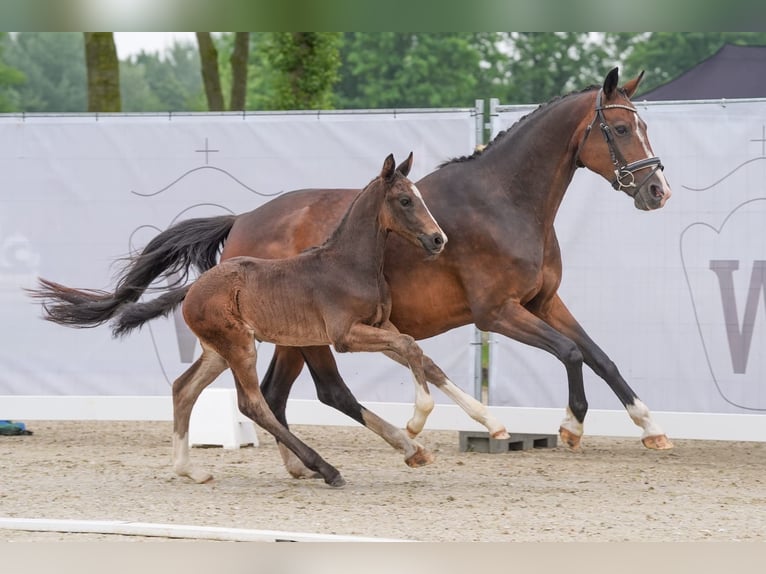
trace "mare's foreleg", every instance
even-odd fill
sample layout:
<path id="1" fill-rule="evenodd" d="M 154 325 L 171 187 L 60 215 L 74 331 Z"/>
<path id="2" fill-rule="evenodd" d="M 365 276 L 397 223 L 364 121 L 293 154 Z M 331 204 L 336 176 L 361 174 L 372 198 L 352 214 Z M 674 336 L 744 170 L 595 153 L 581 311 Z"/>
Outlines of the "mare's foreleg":
<path id="1" fill-rule="evenodd" d="M 499 308 L 492 310 L 478 320 L 476 325 L 481 329 L 498 333 L 523 343 L 549 352 L 561 361 L 566 369 L 569 391 L 569 399 L 568 416 L 562 424 L 560 431 L 563 440 L 573 448 L 577 447 L 583 432 L 583 423 L 588 406 L 584 391 L 582 368 L 583 355 L 576 343 L 521 305 L 518 301 L 509 299 Z"/>
<path id="2" fill-rule="evenodd" d="M 172 391 L 173 399 L 173 464 L 175 472 L 179 475 L 188 477 L 198 483 L 205 483 L 213 478 L 210 473 L 196 468 L 190 464 L 188 434 L 190 418 L 193 407 L 201 392 L 219 376 L 227 367 L 226 361 L 219 355 L 213 351 L 203 347 L 203 352 L 196 362 L 174 382 Z"/>
<path id="3" fill-rule="evenodd" d="M 648 408 L 638 397 L 621 375 L 617 367 L 606 354 L 587 334 L 575 319 L 559 297 L 555 295 L 541 316 L 546 322 L 576 343 L 582 353 L 584 361 L 595 373 L 605 381 L 623 404 L 633 422 L 643 430 L 641 441 L 648 449 L 671 449 L 673 445 L 659 425 L 653 419 Z M 579 429 L 581 435 L 583 418 L 576 422 L 570 406 L 562 423 L 560 433 L 563 441 L 575 449 L 579 443 L 580 436 L 570 431 L 571 428 Z M 579 402 L 579 398 L 570 396 L 570 405 L 574 402 Z"/>

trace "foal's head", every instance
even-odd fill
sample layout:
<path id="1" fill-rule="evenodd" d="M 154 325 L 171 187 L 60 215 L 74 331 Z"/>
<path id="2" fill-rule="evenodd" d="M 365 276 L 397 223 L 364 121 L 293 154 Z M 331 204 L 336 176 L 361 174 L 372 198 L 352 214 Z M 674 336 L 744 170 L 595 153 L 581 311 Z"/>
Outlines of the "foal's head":
<path id="1" fill-rule="evenodd" d="M 444 248 L 447 238 L 425 204 L 421 194 L 413 182 L 406 178 L 412 166 L 413 156 L 411 152 L 407 159 L 397 167 L 392 153 L 386 158 L 379 176 L 370 185 L 380 186 L 379 192 L 385 194 L 385 200 L 379 215 L 379 221 L 386 230 L 396 233 L 415 244 L 419 244 L 431 255 L 438 255 Z"/>
<path id="2" fill-rule="evenodd" d="M 633 198 L 636 207 L 643 210 L 650 210 L 662 207 L 671 195 L 671 189 L 663 174 L 663 167 L 659 158 L 654 155 L 647 134 L 646 125 L 629 99 L 637 90 L 644 73 L 618 87 L 618 68 L 613 68 L 606 77 L 602 87 L 597 92 L 590 122 L 586 120 L 578 151 L 578 162 L 611 181 L 614 188 L 623 191 Z"/>

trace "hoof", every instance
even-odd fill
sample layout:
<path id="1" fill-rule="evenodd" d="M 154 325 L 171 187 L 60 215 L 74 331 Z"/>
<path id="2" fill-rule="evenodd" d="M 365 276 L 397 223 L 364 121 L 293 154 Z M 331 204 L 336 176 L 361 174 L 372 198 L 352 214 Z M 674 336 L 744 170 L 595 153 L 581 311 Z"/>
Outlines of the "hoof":
<path id="1" fill-rule="evenodd" d="M 339 474 L 330 480 L 326 479 L 325 482 L 330 486 L 334 488 L 338 488 L 343 487 L 346 483 L 345 479 Z"/>
<path id="2" fill-rule="evenodd" d="M 435 458 L 434 455 L 419 445 L 417 450 L 414 454 L 409 457 L 405 459 L 405 463 L 410 467 L 415 468 L 425 466 L 434 462 Z"/>
<path id="3" fill-rule="evenodd" d="M 663 434 L 664 435 L 659 435 L 646 437 L 642 439 L 642 443 L 646 448 L 656 450 L 667 450 L 672 449 L 674 445 L 667 436 Z"/>
<path id="4" fill-rule="evenodd" d="M 491 438 L 498 440 L 502 440 L 510 438 L 509 434 L 505 428 L 504 428 L 492 433 L 491 434 Z"/>
<path id="5" fill-rule="evenodd" d="M 569 430 L 561 426 L 559 430 L 559 435 L 562 442 L 566 445 L 572 450 L 579 450 L 581 445 L 581 436 L 576 435 Z"/>
<path id="6" fill-rule="evenodd" d="M 182 477 L 186 477 L 198 484 L 202 484 L 210 482 L 213 480 L 213 475 L 209 473 L 202 471 L 187 470 L 189 471 L 180 470 L 182 471 L 176 471 L 176 474 Z"/>

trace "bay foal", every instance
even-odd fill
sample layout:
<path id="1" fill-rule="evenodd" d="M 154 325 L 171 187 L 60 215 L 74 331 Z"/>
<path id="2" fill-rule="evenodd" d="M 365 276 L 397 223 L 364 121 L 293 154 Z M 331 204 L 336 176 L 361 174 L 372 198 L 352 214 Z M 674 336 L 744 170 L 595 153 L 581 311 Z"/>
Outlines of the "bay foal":
<path id="1" fill-rule="evenodd" d="M 212 475 L 191 465 L 189 458 L 188 432 L 191 410 L 201 391 L 228 367 L 232 368 L 240 410 L 275 437 L 282 448 L 291 450 L 309 470 L 319 474 L 332 487 L 346 483 L 337 470 L 296 437 L 275 416 L 262 396 L 256 371 L 255 340 L 300 347 L 332 344 L 338 352 L 381 351 L 410 368 L 416 383 L 415 413 L 407 428 L 419 433 L 433 405 L 424 374 L 424 358 L 429 369 L 434 368 L 412 337 L 398 332 L 389 320 L 392 301 L 382 268 L 387 235 L 392 231 L 422 248 L 430 258 L 440 254 L 448 239 L 430 213 L 415 185 L 406 177 L 412 165 L 412 154 L 397 168 L 392 154 L 385 159 L 381 172 L 355 199 L 336 229 L 323 244 L 291 258 L 273 260 L 245 256 L 228 259 L 204 273 L 191 285 L 170 291 L 153 301 L 129 304 L 114 323 L 115 335 L 122 335 L 175 307 L 182 299 L 184 321 L 200 340 L 203 354 L 173 384 L 174 423 L 173 452 L 175 472 L 200 483 L 210 480 Z M 432 462 L 433 456 L 401 430 L 371 414 L 368 421 L 393 446 L 403 451 L 407 465 L 419 466 Z"/>

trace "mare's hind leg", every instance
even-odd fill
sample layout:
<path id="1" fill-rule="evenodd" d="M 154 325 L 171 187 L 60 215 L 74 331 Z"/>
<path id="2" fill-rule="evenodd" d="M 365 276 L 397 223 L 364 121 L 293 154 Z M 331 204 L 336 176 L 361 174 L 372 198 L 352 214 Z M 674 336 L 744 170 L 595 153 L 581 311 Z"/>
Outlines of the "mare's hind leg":
<path id="1" fill-rule="evenodd" d="M 409 438 L 405 432 L 381 418 L 360 404 L 343 381 L 330 348 L 326 346 L 296 348 L 277 346 L 268 370 L 261 383 L 261 391 L 278 420 L 286 426 L 285 409 L 290 390 L 304 363 L 308 366 L 316 388 L 318 400 L 336 409 L 365 426 L 378 435 L 394 448 L 403 452 L 406 464 L 412 467 L 424 466 L 433 462 L 434 456 L 422 446 Z M 318 473 L 308 470 L 293 453 L 282 444 L 278 443 L 283 462 L 289 473 L 296 478 L 309 477 L 316 477 Z"/>
<path id="2" fill-rule="evenodd" d="M 424 353 L 423 358 L 423 366 L 426 378 L 430 384 L 431 383 L 442 391 L 473 419 L 487 428 L 491 438 L 502 439 L 509 437 L 505 426 L 489 412 L 487 406 L 468 394 L 452 382 L 440 368 Z M 391 359 L 406 366 L 405 360 L 393 353 L 385 353 Z"/>
<path id="3" fill-rule="evenodd" d="M 213 478 L 208 472 L 197 469 L 190 464 L 188 435 L 189 423 L 192 409 L 201 392 L 219 376 L 227 367 L 226 361 L 219 355 L 213 351 L 203 347 L 203 353 L 192 366 L 179 377 L 173 384 L 173 404 L 174 418 L 173 441 L 173 464 L 175 472 L 179 475 L 188 477 L 198 483 L 207 482 Z"/>
<path id="4" fill-rule="evenodd" d="M 314 451 L 289 431 L 276 417 L 267 404 L 261 392 L 256 371 L 256 354 L 251 338 L 245 337 L 250 341 L 244 340 L 239 345 L 230 337 L 226 358 L 234 374 L 238 398 L 238 404 L 241 412 L 253 420 L 260 426 L 266 430 L 293 452 L 307 468 L 319 473 L 328 485 L 335 487 L 343 486 L 345 482 L 338 470 L 324 460 Z"/>
<path id="5" fill-rule="evenodd" d="M 261 382 L 261 391 L 269 407 L 279 422 L 289 429 L 285 413 L 287 401 L 290 391 L 302 368 L 304 363 L 300 348 L 293 347 L 277 346 L 267 371 Z M 296 455 L 277 439 L 277 446 L 284 465 L 289 474 L 295 478 L 321 478 L 320 474 L 307 468 Z"/>

